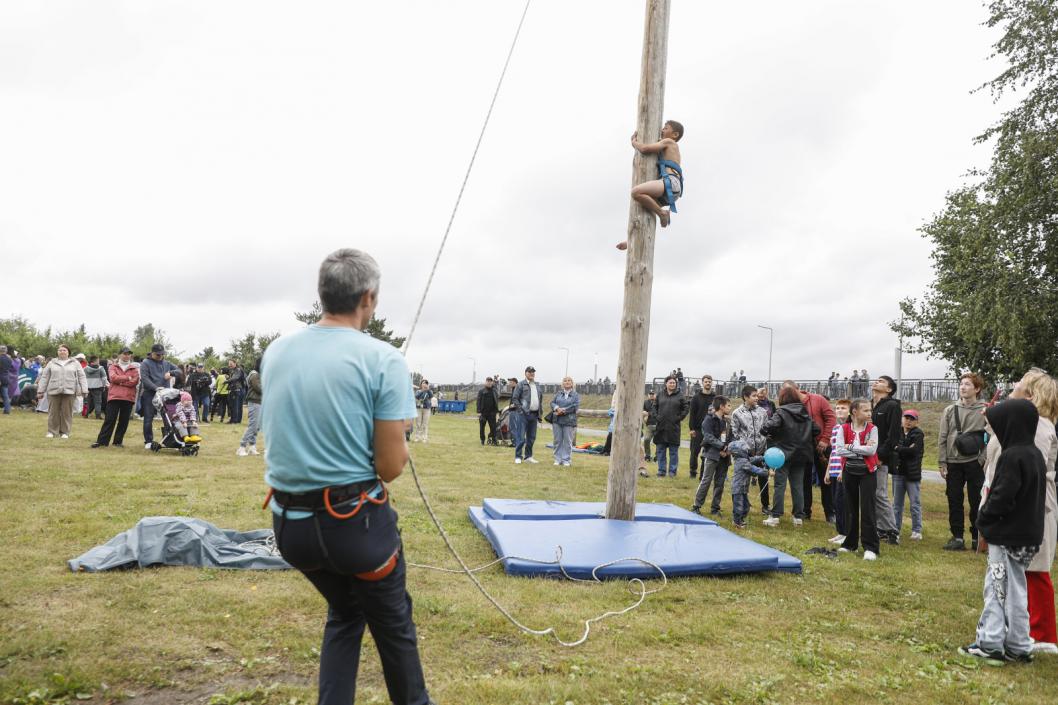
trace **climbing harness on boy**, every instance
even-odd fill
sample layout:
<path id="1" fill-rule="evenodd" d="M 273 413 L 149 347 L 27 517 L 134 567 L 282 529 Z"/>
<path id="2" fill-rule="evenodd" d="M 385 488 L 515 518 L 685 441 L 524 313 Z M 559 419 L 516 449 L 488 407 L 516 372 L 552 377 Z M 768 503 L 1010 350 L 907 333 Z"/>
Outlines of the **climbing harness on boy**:
<path id="1" fill-rule="evenodd" d="M 684 183 L 682 170 L 679 164 L 673 161 L 659 158 L 657 163 L 659 171 L 659 175 L 664 184 L 666 201 L 671 213 L 677 213 L 676 200 L 683 195 L 683 185 Z M 678 193 L 674 194 L 672 183 L 673 178 L 678 179 Z M 668 169 L 672 169 L 676 173 L 671 173 Z"/>

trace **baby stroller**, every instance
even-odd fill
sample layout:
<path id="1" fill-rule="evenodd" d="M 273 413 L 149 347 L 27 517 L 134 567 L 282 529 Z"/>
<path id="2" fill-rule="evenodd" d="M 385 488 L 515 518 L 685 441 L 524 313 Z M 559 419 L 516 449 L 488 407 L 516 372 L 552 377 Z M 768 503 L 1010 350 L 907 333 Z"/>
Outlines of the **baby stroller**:
<path id="1" fill-rule="evenodd" d="M 496 446 L 504 446 L 513 447 L 514 445 L 512 432 L 510 426 L 510 420 L 511 408 L 508 406 L 501 411 L 497 421 L 496 442 Z"/>
<path id="2" fill-rule="evenodd" d="M 152 443 L 152 451 L 159 452 L 162 448 L 177 449 L 182 456 L 190 456 L 197 455 L 199 451 L 199 441 L 196 436 L 191 436 L 186 442 L 182 433 L 178 433 L 174 419 L 177 404 L 180 400 L 181 390 L 170 388 L 158 388 L 152 402 L 155 409 L 162 423 L 162 438 L 161 443 L 156 442 Z"/>

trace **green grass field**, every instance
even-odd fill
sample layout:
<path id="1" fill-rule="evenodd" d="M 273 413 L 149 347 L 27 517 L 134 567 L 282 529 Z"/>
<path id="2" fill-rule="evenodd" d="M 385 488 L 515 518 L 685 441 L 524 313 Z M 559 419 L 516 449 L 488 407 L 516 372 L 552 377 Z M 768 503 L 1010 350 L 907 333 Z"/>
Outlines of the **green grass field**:
<path id="1" fill-rule="evenodd" d="M 945 553 L 946 507 L 941 485 L 924 485 L 925 541 L 884 550 L 873 564 L 850 555 L 834 561 L 802 553 L 834 534 L 822 521 L 767 530 L 756 518 L 746 535 L 804 559 L 804 574 L 674 580 L 638 610 L 596 626 L 588 643 L 572 650 L 516 631 L 481 597 L 465 577 L 411 568 L 409 577 L 426 676 L 433 697 L 441 704 L 875 703 L 1054 703 L 1058 659 L 1043 656 L 1032 665 L 986 668 L 957 656 L 955 648 L 972 640 L 980 607 L 983 560 L 977 555 Z M 5 565 L 0 571 L 0 703 L 119 702 L 154 705 L 174 702 L 288 704 L 312 702 L 325 603 L 295 572 L 244 572 L 163 568 L 101 574 L 70 574 L 64 562 L 152 515 L 192 515 L 226 528 L 251 529 L 271 524 L 262 509 L 264 460 L 233 456 L 242 427 L 205 425 L 203 452 L 196 458 L 144 452 L 133 424 L 126 449 L 89 450 L 99 422 L 76 420 L 71 440 L 46 440 L 44 415 L 17 413 L 0 419 L 0 544 Z M 471 566 L 495 557 L 466 517 L 466 507 L 488 496 L 601 501 L 605 495 L 607 459 L 577 455 L 570 469 L 512 464 L 512 451 L 478 446 L 476 422 L 461 416 L 438 416 L 431 423 L 431 443 L 412 447 L 423 484 L 453 540 Z M 567 640 L 580 635 L 582 620 L 633 601 L 624 581 L 591 586 L 541 579 L 509 578 L 497 566 L 480 574 L 484 585 L 522 621 L 539 628 L 553 624 Z M 392 487 L 409 561 L 454 567 L 406 472 Z M 638 499 L 688 505 L 693 493 L 684 456 L 677 480 L 641 480 Z M 358 703 L 387 703 L 377 655 L 369 638 L 363 652 Z M 537 455 L 548 461 L 543 444 L 551 434 L 542 430 Z"/>

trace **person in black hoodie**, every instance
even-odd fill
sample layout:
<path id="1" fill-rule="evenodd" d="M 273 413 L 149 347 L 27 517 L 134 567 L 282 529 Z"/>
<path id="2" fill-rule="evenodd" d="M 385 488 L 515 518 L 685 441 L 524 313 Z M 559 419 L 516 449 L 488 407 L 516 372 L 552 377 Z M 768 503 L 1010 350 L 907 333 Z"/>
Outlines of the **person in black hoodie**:
<path id="1" fill-rule="evenodd" d="M 1025 572 L 1043 541 L 1044 526 L 1046 466 L 1042 455 L 1034 444 L 1039 415 L 1034 405 L 1025 399 L 1010 399 L 986 410 L 985 414 L 989 425 L 1002 447 L 989 493 L 978 514 L 977 528 L 988 544 L 988 564 L 984 581 L 984 603 L 975 643 L 959 649 L 960 653 L 984 659 L 993 663 L 1005 661 L 1027 662 L 1032 660 L 1026 579 Z"/>
<path id="2" fill-rule="evenodd" d="M 896 390 L 896 383 L 891 377 L 882 375 L 872 384 L 872 422 L 878 429 L 879 444 L 877 453 L 879 462 L 876 472 L 877 484 L 875 507 L 876 519 L 879 536 L 894 546 L 899 543 L 899 533 L 889 495 L 889 467 L 897 461 L 894 450 L 900 438 L 902 410 L 900 401 L 892 396 Z"/>
<path id="3" fill-rule="evenodd" d="M 703 442 L 703 422 L 710 413 L 713 402 L 716 396 L 713 390 L 713 378 L 709 375 L 704 375 L 701 380 L 701 387 L 691 399 L 689 417 L 690 441 L 690 478 L 696 478 Z"/>
<path id="4" fill-rule="evenodd" d="M 911 540 L 922 540 L 921 494 L 922 460 L 924 452 L 924 434 L 918 426 L 920 416 L 916 410 L 910 409 L 903 413 L 902 424 L 902 433 L 894 451 L 898 459 L 891 470 L 893 486 L 894 517 L 898 532 L 902 524 L 905 493 L 909 501 L 912 526 Z"/>
<path id="5" fill-rule="evenodd" d="M 788 479 L 793 503 L 793 524 L 798 527 L 803 523 L 804 509 L 804 473 L 810 471 L 814 461 L 814 450 L 815 438 L 821 432 L 804 407 L 797 388 L 785 386 L 780 391 L 777 410 L 762 427 L 762 434 L 769 439 L 768 447 L 776 447 L 783 451 L 786 459 L 782 467 L 776 469 L 774 481 L 774 493 L 769 517 L 763 521 L 766 526 L 777 527 L 784 510 L 785 491 Z"/>

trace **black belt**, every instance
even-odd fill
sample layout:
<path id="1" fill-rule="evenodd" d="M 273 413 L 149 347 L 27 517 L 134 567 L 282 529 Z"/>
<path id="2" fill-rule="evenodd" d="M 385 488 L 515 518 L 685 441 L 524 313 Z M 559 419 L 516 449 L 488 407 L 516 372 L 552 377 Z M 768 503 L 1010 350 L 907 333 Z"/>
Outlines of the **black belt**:
<path id="1" fill-rule="evenodd" d="M 299 511 L 316 511 L 325 508 L 324 493 L 327 488 L 316 490 L 304 493 L 289 493 L 274 489 L 273 497 L 284 510 Z M 338 506 L 351 500 L 359 499 L 362 493 L 370 493 L 376 488 L 381 486 L 381 482 L 377 479 L 352 484 L 330 487 L 330 501 L 332 506 Z"/>

